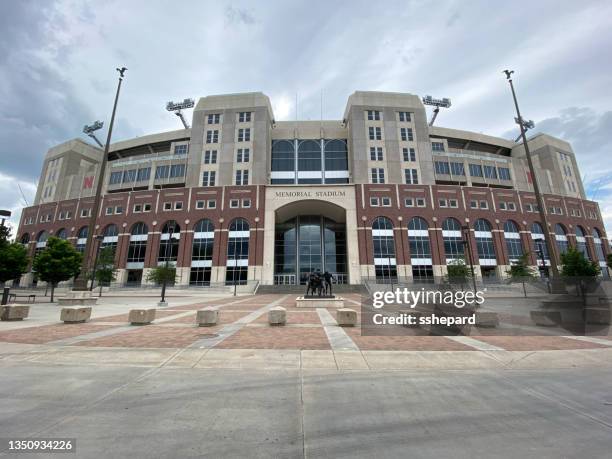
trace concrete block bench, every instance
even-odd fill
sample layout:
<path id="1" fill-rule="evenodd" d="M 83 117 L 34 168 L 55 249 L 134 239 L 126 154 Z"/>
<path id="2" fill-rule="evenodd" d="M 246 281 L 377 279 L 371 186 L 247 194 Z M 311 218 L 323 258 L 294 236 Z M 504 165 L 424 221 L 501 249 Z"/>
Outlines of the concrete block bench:
<path id="1" fill-rule="evenodd" d="M 63 306 L 89 306 L 97 304 L 97 298 L 91 296 L 91 291 L 71 291 L 66 294 L 66 296 L 57 299 L 58 305 Z"/>
<path id="2" fill-rule="evenodd" d="M 336 320 L 339 326 L 352 327 L 356 325 L 357 321 L 357 313 L 355 310 L 347 308 L 339 308 L 336 313 Z"/>
<path id="3" fill-rule="evenodd" d="M 147 309 L 133 309 L 129 311 L 129 322 L 133 325 L 145 325 L 150 323 L 155 320 L 156 312 L 156 308 L 151 308 Z"/>
<path id="4" fill-rule="evenodd" d="M 88 306 L 81 307 L 68 307 L 62 308 L 60 318 L 64 323 L 83 323 L 88 321 L 91 316 L 92 308 Z"/>
<path id="5" fill-rule="evenodd" d="M 494 328 L 499 326 L 499 318 L 497 312 L 488 311 L 484 311 L 476 310 L 475 313 L 475 322 L 476 326 L 480 327 L 489 328 Z"/>
<path id="6" fill-rule="evenodd" d="M 538 326 L 545 326 L 549 327 L 556 326 L 561 323 L 562 319 L 560 311 L 548 310 L 531 310 L 530 313 L 531 320 Z"/>
<path id="7" fill-rule="evenodd" d="M 197 311 L 196 319 L 198 326 L 203 327 L 216 325 L 218 321 L 218 310 L 212 307 L 208 307 Z"/>
<path id="8" fill-rule="evenodd" d="M 0 320 L 5 321 L 13 321 L 22 320 L 28 317 L 29 313 L 29 306 L 25 305 L 6 305 L 2 307 L 0 316 Z"/>
<path id="9" fill-rule="evenodd" d="M 600 307 L 602 308 L 594 307 L 587 307 L 585 311 L 585 318 L 587 324 L 598 325 L 610 325 L 611 312 L 610 308 L 606 307 Z"/>
<path id="10" fill-rule="evenodd" d="M 286 325 L 286 309 L 279 306 L 271 308 L 268 312 L 268 320 L 269 324 L 275 326 L 282 325 Z"/>

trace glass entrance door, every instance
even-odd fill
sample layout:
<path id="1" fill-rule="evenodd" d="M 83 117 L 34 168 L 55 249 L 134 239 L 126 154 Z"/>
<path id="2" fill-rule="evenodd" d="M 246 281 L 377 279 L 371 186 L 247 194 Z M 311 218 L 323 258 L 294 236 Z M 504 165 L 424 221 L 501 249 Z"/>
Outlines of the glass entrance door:
<path id="1" fill-rule="evenodd" d="M 275 234 L 275 267 L 274 280 L 275 284 L 306 284 L 309 273 L 319 270 L 323 272 L 328 271 L 334 275 L 340 283 L 346 282 L 346 232 L 344 223 L 338 223 L 321 216 L 306 215 L 294 218 L 276 225 Z"/>

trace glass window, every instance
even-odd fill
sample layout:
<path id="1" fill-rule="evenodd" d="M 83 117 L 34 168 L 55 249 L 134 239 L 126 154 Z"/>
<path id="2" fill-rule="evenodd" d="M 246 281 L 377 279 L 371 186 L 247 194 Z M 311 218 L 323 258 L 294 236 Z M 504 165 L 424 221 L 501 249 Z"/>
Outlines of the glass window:
<path id="1" fill-rule="evenodd" d="M 498 167 L 498 171 L 499 179 L 502 180 L 511 180 L 510 169 L 506 167 Z"/>
<path id="2" fill-rule="evenodd" d="M 562 254 L 566 253 L 569 248 L 569 246 L 566 231 L 563 225 L 559 224 L 555 224 L 555 237 L 559 253 Z"/>
<path id="3" fill-rule="evenodd" d="M 418 184 L 418 173 L 417 169 L 405 169 L 404 171 L 405 179 L 405 183 L 408 184 Z"/>
<path id="4" fill-rule="evenodd" d="M 188 145 L 186 144 L 183 144 L 179 145 L 175 145 L 174 150 L 174 154 L 177 155 L 183 155 L 187 154 L 188 150 Z"/>
<path id="5" fill-rule="evenodd" d="M 163 225 L 160 240 L 158 258 L 158 263 L 163 262 L 176 262 L 178 257 L 180 234 L 180 227 L 176 221 L 170 220 Z"/>
<path id="6" fill-rule="evenodd" d="M 155 179 L 164 179 L 169 177 L 170 168 L 167 164 L 163 166 L 157 166 L 156 169 L 155 175 Z"/>
<path id="7" fill-rule="evenodd" d="M 450 162 L 450 168 L 452 175 L 456 175 L 463 176 L 465 175 L 465 172 L 463 163 L 455 162 Z"/>
<path id="8" fill-rule="evenodd" d="M 448 162 L 444 161 L 435 161 L 435 170 L 436 174 L 445 175 L 450 175 L 450 167 Z"/>
<path id="9" fill-rule="evenodd" d="M 475 231 L 475 235 L 478 257 L 482 260 L 484 259 L 495 260 L 496 258 L 490 223 L 486 220 L 482 219 L 477 219 L 474 226 Z"/>
<path id="10" fill-rule="evenodd" d="M 227 252 L 226 281 L 226 285 L 242 284 L 246 284 L 248 276 L 249 237 L 249 224 L 244 218 L 237 218 L 230 223 L 229 228 Z"/>
<path id="11" fill-rule="evenodd" d="M 483 170 L 481 165 L 473 164 L 469 164 L 469 167 L 470 175 L 474 177 L 483 177 Z"/>
<path id="12" fill-rule="evenodd" d="M 120 184 L 122 180 L 122 172 L 111 172 L 109 180 L 109 185 Z"/>
<path id="13" fill-rule="evenodd" d="M 384 184 L 385 182 L 385 178 L 384 169 L 382 168 L 372 168 L 371 171 L 371 183 L 376 184 Z"/>
<path id="14" fill-rule="evenodd" d="M 204 164 L 216 164 L 217 162 L 217 150 L 206 150 L 204 156 Z"/>
<path id="15" fill-rule="evenodd" d="M 322 171 L 321 154 L 321 145 L 319 141 L 311 140 L 304 140 L 299 142 L 298 147 L 298 171 Z"/>
<path id="16" fill-rule="evenodd" d="M 147 168 L 142 168 L 138 169 L 136 181 L 146 181 L 150 179 L 151 167 L 145 167 Z"/>
<path id="17" fill-rule="evenodd" d="M 405 148 L 405 146 L 402 150 L 403 156 L 403 160 L 407 162 L 412 162 L 416 161 L 416 156 L 415 149 L 413 148 Z"/>
<path id="18" fill-rule="evenodd" d="M 374 221 L 372 227 L 373 252 L 374 258 L 375 273 L 377 282 L 391 282 L 396 281 L 397 277 L 394 236 L 393 229 L 393 225 L 389 219 L 385 217 L 377 217 Z"/>
<path id="19" fill-rule="evenodd" d="M 242 123 L 251 121 L 251 112 L 239 112 L 238 121 L 238 122 Z"/>
<path id="20" fill-rule="evenodd" d="M 443 142 L 433 142 L 431 143 L 432 147 L 432 151 L 437 152 L 443 152 L 445 151 L 444 144 Z"/>
<path id="21" fill-rule="evenodd" d="M 183 177 L 185 176 L 185 164 L 177 164 L 170 166 L 170 178 Z"/>
<path id="22" fill-rule="evenodd" d="M 448 218 L 443 221 L 442 230 L 444 248 L 447 260 L 464 259 L 464 248 L 461 224 L 455 218 Z"/>
<path id="23" fill-rule="evenodd" d="M 147 241 L 148 235 L 148 226 L 144 223 L 140 222 L 133 225 L 130 236 L 130 241 L 128 246 L 127 263 L 144 263 L 146 254 Z"/>
<path id="24" fill-rule="evenodd" d="M 496 179 L 498 178 L 497 174 L 497 170 L 495 166 L 486 166 L 485 164 L 484 169 L 484 174 L 486 178 L 492 179 Z"/>
<path id="25" fill-rule="evenodd" d="M 504 236 L 509 260 L 511 263 L 517 261 L 524 253 L 520 236 L 520 232 L 516 223 L 510 220 L 507 220 L 504 225 Z"/>

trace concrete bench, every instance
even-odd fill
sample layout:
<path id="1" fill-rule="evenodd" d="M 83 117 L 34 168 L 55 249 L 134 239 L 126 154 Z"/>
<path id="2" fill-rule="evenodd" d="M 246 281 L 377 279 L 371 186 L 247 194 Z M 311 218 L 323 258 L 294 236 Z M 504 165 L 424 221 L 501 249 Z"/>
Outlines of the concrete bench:
<path id="1" fill-rule="evenodd" d="M 196 319 L 198 326 L 203 327 L 216 325 L 218 321 L 218 310 L 212 307 L 208 307 L 197 311 Z"/>
<path id="2" fill-rule="evenodd" d="M 610 325 L 611 311 L 608 307 L 599 308 L 597 307 L 587 307 L 585 314 L 586 323 L 594 325 Z"/>
<path id="3" fill-rule="evenodd" d="M 155 320 L 156 312 L 156 308 L 151 308 L 147 309 L 133 309 L 129 311 L 129 322 L 133 325 L 145 325 L 149 324 Z"/>
<path id="4" fill-rule="evenodd" d="M 97 302 L 97 298 L 91 296 L 91 291 L 71 291 L 66 294 L 66 296 L 57 299 L 58 305 L 63 306 L 84 306 L 95 305 Z"/>
<path id="5" fill-rule="evenodd" d="M 277 326 L 286 324 L 286 309 L 279 306 L 271 308 L 268 312 L 268 321 L 270 325 Z"/>
<path id="6" fill-rule="evenodd" d="M 36 299 L 36 295 L 34 294 L 21 294 L 9 293 L 9 302 L 18 300 L 16 299 L 19 298 L 27 298 L 29 302 L 34 303 Z"/>
<path id="7" fill-rule="evenodd" d="M 61 320 L 66 323 L 83 323 L 88 321 L 91 316 L 92 308 L 87 306 L 81 307 L 66 307 L 61 309 L 60 321 Z"/>
<path id="8" fill-rule="evenodd" d="M 339 308 L 336 313 L 336 320 L 339 326 L 348 327 L 352 327 L 356 325 L 357 321 L 357 313 L 355 310 L 347 308 Z"/>
<path id="9" fill-rule="evenodd" d="M 28 317 L 29 313 L 29 306 L 25 305 L 6 305 L 2 307 L 0 316 L 0 320 L 5 321 L 13 321 L 22 320 Z"/>
<path id="10" fill-rule="evenodd" d="M 488 311 L 484 311 L 477 310 L 475 313 L 475 325 L 479 327 L 488 328 L 494 328 L 499 326 L 499 318 L 497 312 Z"/>
<path id="11" fill-rule="evenodd" d="M 550 327 L 559 325 L 562 321 L 561 312 L 552 310 L 531 310 L 530 313 L 531 320 L 538 326 L 545 326 Z"/>

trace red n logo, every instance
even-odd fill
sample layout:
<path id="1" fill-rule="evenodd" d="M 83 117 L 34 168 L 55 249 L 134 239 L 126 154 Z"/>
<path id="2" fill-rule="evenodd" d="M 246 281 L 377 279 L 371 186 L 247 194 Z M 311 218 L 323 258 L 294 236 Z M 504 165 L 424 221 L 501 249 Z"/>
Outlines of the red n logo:
<path id="1" fill-rule="evenodd" d="M 93 188 L 91 187 L 93 187 L 94 177 L 95 176 L 86 176 L 88 177 L 84 177 L 83 184 L 83 189 Z"/>

